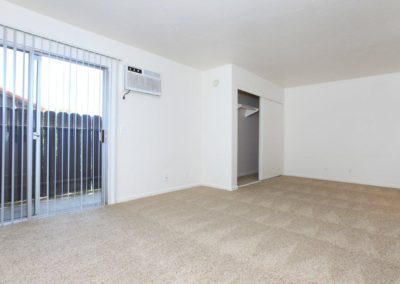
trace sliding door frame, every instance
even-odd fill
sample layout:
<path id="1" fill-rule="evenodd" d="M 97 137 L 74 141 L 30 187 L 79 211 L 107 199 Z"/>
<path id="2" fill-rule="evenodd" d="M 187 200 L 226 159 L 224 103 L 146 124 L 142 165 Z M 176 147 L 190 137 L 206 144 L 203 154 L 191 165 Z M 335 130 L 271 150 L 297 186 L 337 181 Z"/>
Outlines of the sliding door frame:
<path id="1" fill-rule="evenodd" d="M 49 52 L 44 52 L 31 47 L 5 41 L 0 46 L 4 50 L 2 55 L 5 60 L 3 68 L 4 77 L 3 80 L 7 81 L 7 52 L 10 48 L 14 52 L 23 52 L 23 56 L 27 55 L 27 61 L 24 65 L 23 72 L 27 72 L 27 84 L 23 83 L 27 90 L 27 104 L 24 109 L 27 111 L 26 146 L 26 188 L 27 192 L 26 201 L 26 217 L 8 220 L 4 220 L 5 202 L 5 190 L 4 186 L 5 182 L 5 155 L 2 156 L 2 173 L 1 195 L 2 201 L 0 205 L 1 209 L 1 216 L 0 225 L 5 223 L 40 217 L 41 193 L 41 143 L 40 145 L 42 119 L 41 114 L 42 70 L 42 59 L 44 56 L 84 66 L 101 70 L 102 74 L 101 99 L 102 99 L 100 116 L 102 120 L 99 131 L 100 137 L 95 136 L 93 131 L 93 139 L 99 139 L 100 149 L 94 149 L 94 151 L 101 151 L 101 162 L 99 170 L 101 170 L 101 204 L 105 206 L 108 202 L 109 169 L 108 164 L 110 159 L 108 155 L 109 151 L 108 139 L 110 112 L 110 97 L 109 92 L 112 85 L 111 78 L 112 64 L 101 65 L 101 55 L 100 58 L 100 64 L 83 60 L 72 60 L 64 56 Z M 3 99 L 7 104 L 7 84 L 4 83 Z M 0 151 L 5 152 L 4 148 L 5 142 L 0 146 Z M 15 158 L 12 150 L 11 155 L 12 162 Z M 5 111 L 3 111 L 2 121 L 4 121 Z M 13 116 L 15 120 L 15 110 L 13 110 Z M 12 214 L 14 215 L 14 208 L 12 208 Z M 0 102 L 3 107 L 5 102 Z M 35 44 L 33 37 L 33 47 Z M 5 131 L 5 125 L 2 130 Z M 11 204 L 14 205 L 13 199 Z M 13 79 L 15 82 L 15 75 Z"/>
<path id="2" fill-rule="evenodd" d="M 99 148 L 101 152 L 101 184 L 96 184 L 93 188 L 101 189 L 101 193 L 95 199 L 103 205 L 116 203 L 116 193 L 115 189 L 116 181 L 117 131 L 116 121 L 117 117 L 118 93 L 124 88 L 119 80 L 122 70 L 120 66 L 120 59 L 109 56 L 60 41 L 28 32 L 5 25 L 0 24 L 0 47 L 3 47 L 4 54 L 0 54 L 7 61 L 7 53 L 9 48 L 23 53 L 23 90 L 16 91 L 22 94 L 21 116 L 23 121 L 21 139 L 26 145 L 16 148 L 15 155 L 7 152 L 7 158 L 3 155 L 1 162 L 2 168 L 0 174 L 2 178 L 0 193 L 2 200 L 0 207 L 0 226 L 6 223 L 11 223 L 33 218 L 38 214 L 44 216 L 46 207 L 40 208 L 41 191 L 45 190 L 41 185 L 46 177 L 33 172 L 41 169 L 42 163 L 40 158 L 46 150 L 34 145 L 34 138 L 45 134 L 40 128 L 40 123 L 45 123 L 45 118 L 42 118 L 40 102 L 36 107 L 39 111 L 35 113 L 35 95 L 41 95 L 41 89 L 46 92 L 45 82 L 35 90 L 35 76 L 42 76 L 35 71 L 35 60 L 40 60 L 45 56 L 52 57 L 70 62 L 101 69 L 103 73 L 102 78 L 102 96 L 103 100 L 101 110 L 101 142 L 93 147 Z M 12 156 L 18 158 L 19 164 L 13 164 L 12 168 L 21 167 L 21 177 L 15 185 L 17 191 L 21 188 L 21 200 L 17 199 L 15 205 L 21 203 L 21 213 L 9 218 L 8 214 L 9 206 L 14 206 L 14 202 L 10 204 L 3 196 L 11 189 L 5 189 L 6 182 L 3 176 L 8 175 L 8 159 Z M 12 83 L 6 82 L 9 70 L 4 61 L 4 78 L 4 99 L 0 104 L 4 106 L 8 104 L 7 91 Z M 4 142 L 2 143 L 0 151 L 5 152 Z M 92 132 L 92 136 L 97 138 L 97 123 L 96 132 Z M 6 115 L 4 111 L 1 120 L 5 121 Z M 3 128 L 2 134 L 9 130 Z M 13 121 L 16 115 L 14 109 L 13 114 Z M 39 131 L 34 131 L 39 124 Z M 46 96 L 43 92 L 41 100 Z M 7 110 L 7 114 L 11 114 L 11 110 Z M 12 214 L 19 211 L 12 210 Z M 97 169 L 98 162 L 96 166 L 91 168 Z M 6 208 L 7 214 L 3 214 Z M 44 151 L 41 156 L 40 151 Z M 22 158 L 20 162 L 19 154 Z"/>

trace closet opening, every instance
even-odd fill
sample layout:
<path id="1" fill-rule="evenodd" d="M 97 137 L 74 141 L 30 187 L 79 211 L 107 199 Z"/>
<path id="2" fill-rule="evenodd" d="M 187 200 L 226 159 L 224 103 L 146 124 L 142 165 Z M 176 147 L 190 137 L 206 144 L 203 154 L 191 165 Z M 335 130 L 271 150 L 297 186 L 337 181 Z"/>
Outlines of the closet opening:
<path id="1" fill-rule="evenodd" d="M 258 182 L 259 178 L 259 117 L 260 98 L 258 96 L 239 90 L 238 91 L 238 156 L 237 178 L 238 176 L 237 184 L 239 187 L 253 183 Z"/>

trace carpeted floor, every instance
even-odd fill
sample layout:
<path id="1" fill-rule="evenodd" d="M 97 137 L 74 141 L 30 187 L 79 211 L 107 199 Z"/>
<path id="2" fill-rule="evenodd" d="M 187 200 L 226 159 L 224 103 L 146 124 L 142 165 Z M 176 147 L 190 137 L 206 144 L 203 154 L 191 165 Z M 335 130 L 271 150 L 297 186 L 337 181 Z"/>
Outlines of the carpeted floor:
<path id="1" fill-rule="evenodd" d="M 0 283 L 57 283 L 61 282 L 78 283 L 102 282 L 125 283 L 173 282 L 186 283 L 269 283 L 400 283 L 400 191 L 375 187 L 288 177 L 279 177 L 230 192 L 206 188 L 197 188 L 156 196 L 81 213 L 66 215 L 7 226 L 0 229 Z"/>

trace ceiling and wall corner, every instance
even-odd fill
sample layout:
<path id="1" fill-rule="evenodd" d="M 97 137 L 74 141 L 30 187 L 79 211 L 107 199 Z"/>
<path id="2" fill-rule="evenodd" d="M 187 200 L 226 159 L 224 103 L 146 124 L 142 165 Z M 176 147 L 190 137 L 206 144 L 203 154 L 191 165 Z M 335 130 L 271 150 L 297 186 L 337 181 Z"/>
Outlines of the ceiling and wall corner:
<path id="1" fill-rule="evenodd" d="M 398 55 L 400 48 L 400 0 L 340 0 L 330 1 L 300 0 L 235 0 L 152 1 L 144 0 L 119 0 L 117 5 L 114 0 L 73 0 L 65 1 L 43 0 L 8 0 L 8 1 L 65 22 L 189 65 L 201 70 L 206 70 L 229 63 L 240 66 L 264 78 L 288 87 L 395 72 L 400 71 L 400 62 Z"/>

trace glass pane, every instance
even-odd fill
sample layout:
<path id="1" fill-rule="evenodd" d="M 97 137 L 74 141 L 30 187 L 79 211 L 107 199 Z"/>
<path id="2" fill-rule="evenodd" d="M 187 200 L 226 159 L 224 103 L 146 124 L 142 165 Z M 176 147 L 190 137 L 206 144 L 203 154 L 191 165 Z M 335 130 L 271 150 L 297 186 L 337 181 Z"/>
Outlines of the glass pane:
<path id="1" fill-rule="evenodd" d="M 4 144 L 4 152 L 0 150 L 0 161 L 4 160 L 4 181 L 0 175 L 0 185 L 4 191 L 4 221 L 8 221 L 26 217 L 27 215 L 27 190 L 26 181 L 27 167 L 26 152 L 27 148 L 26 121 L 26 113 L 28 93 L 28 76 L 29 54 L 20 50 L 15 50 L 9 47 L 7 48 L 0 46 L 0 123 L 1 127 L 0 132 L 0 145 Z M 0 163 L 0 173 L 2 170 L 2 163 Z"/>
<path id="2" fill-rule="evenodd" d="M 41 173 L 41 198 L 47 204 L 43 207 L 50 213 L 101 205 L 101 146 L 99 138 L 102 125 L 103 70 L 95 67 L 47 56 L 42 56 L 40 64 L 40 77 L 42 124 L 41 137 L 42 148 L 41 161 L 42 166 Z"/>

